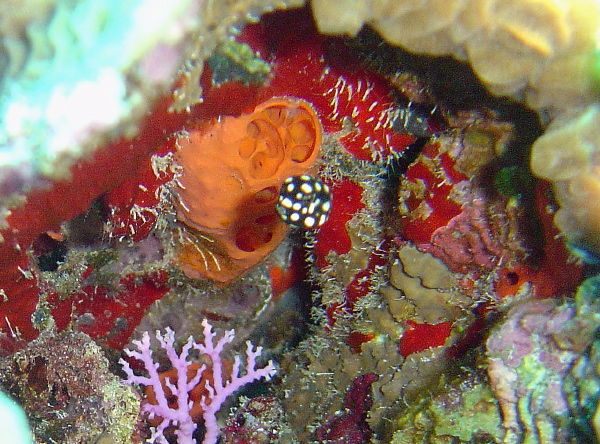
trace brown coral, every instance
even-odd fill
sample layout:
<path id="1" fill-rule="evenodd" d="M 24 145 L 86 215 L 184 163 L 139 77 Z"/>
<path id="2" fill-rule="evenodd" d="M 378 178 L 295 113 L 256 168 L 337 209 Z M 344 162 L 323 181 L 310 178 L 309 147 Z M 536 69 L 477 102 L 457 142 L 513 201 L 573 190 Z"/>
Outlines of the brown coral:
<path id="1" fill-rule="evenodd" d="M 139 398 L 132 390 L 109 371 L 110 364 L 99 346 L 85 333 L 67 331 L 57 334 L 52 330 L 47 330 L 24 349 L 0 360 L 0 387 L 14 397 L 24 408 L 29 418 L 36 442 L 74 444 L 109 442 L 116 444 L 131 443 L 139 411 Z"/>
<path id="2" fill-rule="evenodd" d="M 205 131 L 194 131 L 180 138 L 176 161 L 182 168 L 176 187 L 177 198 L 176 206 L 178 217 L 186 226 L 182 231 L 182 244 L 178 255 L 179 263 L 189 278 L 210 278 L 222 283 L 231 282 L 274 250 L 285 237 L 287 227 L 276 214 L 275 206 L 280 186 L 287 177 L 304 173 L 313 165 L 319 153 L 322 135 L 321 125 L 314 111 L 307 102 L 291 97 L 271 98 L 256 107 L 254 112 L 236 118 L 229 116 L 221 118 Z"/>

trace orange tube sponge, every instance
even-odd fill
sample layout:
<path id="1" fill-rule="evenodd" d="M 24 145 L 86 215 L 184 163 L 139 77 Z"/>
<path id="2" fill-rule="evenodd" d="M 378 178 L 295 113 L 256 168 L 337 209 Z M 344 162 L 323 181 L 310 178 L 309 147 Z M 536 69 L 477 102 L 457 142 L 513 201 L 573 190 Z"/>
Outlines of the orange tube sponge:
<path id="1" fill-rule="evenodd" d="M 281 183 L 288 177 L 308 172 L 318 156 L 322 137 L 321 124 L 311 106 L 305 101 L 290 97 L 277 97 L 262 103 L 250 114 L 222 117 L 205 131 L 194 131 L 179 138 L 176 161 L 181 168 L 181 173 L 177 180 L 176 192 L 178 198 L 175 204 L 178 217 L 185 225 L 182 231 L 178 260 L 183 271 L 189 278 L 210 278 L 224 284 L 231 282 L 274 250 L 284 238 L 288 227 L 279 217 L 275 208 Z"/>

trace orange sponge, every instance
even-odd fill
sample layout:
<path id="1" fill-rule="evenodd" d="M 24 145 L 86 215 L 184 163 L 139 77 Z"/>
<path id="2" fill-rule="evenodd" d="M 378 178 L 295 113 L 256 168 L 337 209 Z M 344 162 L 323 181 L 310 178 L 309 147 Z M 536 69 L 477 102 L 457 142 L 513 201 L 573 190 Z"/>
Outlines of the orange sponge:
<path id="1" fill-rule="evenodd" d="M 321 125 L 312 107 L 305 101 L 290 97 L 275 97 L 257 106 L 254 112 L 237 117 L 223 116 L 205 131 L 194 131 L 179 138 L 176 161 L 181 168 L 181 173 L 177 180 L 176 192 L 178 197 L 175 204 L 179 220 L 185 224 L 178 256 L 179 264 L 189 278 L 210 278 L 225 284 L 231 282 L 274 250 L 284 238 L 288 227 L 279 217 L 275 208 L 281 184 L 287 177 L 307 173 L 317 158 L 322 138 Z"/>

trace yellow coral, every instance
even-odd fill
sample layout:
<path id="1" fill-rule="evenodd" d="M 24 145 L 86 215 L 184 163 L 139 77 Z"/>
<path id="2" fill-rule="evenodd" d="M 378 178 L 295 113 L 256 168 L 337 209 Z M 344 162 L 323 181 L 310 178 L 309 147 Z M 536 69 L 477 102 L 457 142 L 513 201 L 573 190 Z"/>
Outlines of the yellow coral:
<path id="1" fill-rule="evenodd" d="M 451 55 L 469 62 L 477 74 L 490 91 L 499 95 L 510 95 L 520 99 L 524 97 L 530 105 L 536 108 L 554 107 L 561 110 L 571 106 L 589 103 L 590 96 L 595 94 L 590 73 L 595 47 L 595 34 L 599 23 L 597 2 L 590 0 L 509 0 L 422 0 L 417 2 L 410 0 L 380 0 L 372 2 L 365 0 L 355 1 L 351 10 L 332 0 L 312 0 L 314 15 L 321 32 L 354 35 L 361 29 L 360 23 L 372 25 L 388 42 L 405 48 L 412 52 L 433 55 Z"/>
<path id="2" fill-rule="evenodd" d="M 554 182 L 556 195 L 561 207 L 555 218 L 556 223 L 572 242 L 585 244 L 600 252 L 600 106 L 593 105 L 584 109 L 568 113 L 552 123 L 544 135 L 535 142 L 532 151 L 531 166 L 536 175 Z"/>

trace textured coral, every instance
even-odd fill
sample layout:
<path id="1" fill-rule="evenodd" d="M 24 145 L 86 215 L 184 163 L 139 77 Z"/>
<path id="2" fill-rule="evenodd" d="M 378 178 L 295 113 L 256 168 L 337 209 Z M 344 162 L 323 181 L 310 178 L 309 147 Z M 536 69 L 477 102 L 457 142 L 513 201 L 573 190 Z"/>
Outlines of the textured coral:
<path id="1" fill-rule="evenodd" d="M 567 401 L 563 388 L 564 380 L 575 361 L 593 338 L 594 332 L 598 328 L 600 319 L 597 315 L 583 307 L 577 307 L 571 301 L 560 305 L 554 300 L 530 301 L 513 307 L 509 312 L 505 321 L 494 330 L 487 341 L 488 371 L 492 388 L 501 408 L 505 433 L 504 442 L 567 442 L 572 424 Z"/>
<path id="2" fill-rule="evenodd" d="M 471 202 L 463 206 L 460 214 L 452 218 L 449 223 L 433 232 L 431 238 L 431 246 L 424 247 L 424 250 L 430 252 L 441 259 L 456 271 L 460 271 L 464 267 L 470 267 L 477 266 L 492 269 L 498 265 L 503 254 L 503 247 L 499 240 L 495 238 L 486 216 L 485 201 L 482 196 L 475 196 Z"/>
<path id="3" fill-rule="evenodd" d="M 80 444 L 105 440 L 116 443 L 131 444 L 139 408 L 139 400 L 132 390 L 109 371 L 109 363 L 98 346 L 85 334 L 72 332 L 55 335 L 48 331 L 25 349 L 0 360 L 0 385 L 15 397 L 24 407 L 30 419 L 37 443 L 51 440 L 67 444 Z"/>
<path id="4" fill-rule="evenodd" d="M 399 353 L 405 356 L 432 348 L 439 347 L 456 340 L 456 331 L 463 330 L 466 323 L 473 320 L 467 309 L 472 303 L 471 298 L 459 291 L 458 280 L 444 263 L 430 254 L 422 252 L 408 244 L 401 246 L 397 253 L 398 259 L 390 266 L 389 285 L 382 288 L 381 292 L 392 316 L 397 323 L 405 328 L 399 343 Z M 463 322 L 455 322 L 459 318 Z M 452 341 L 447 340 L 453 335 Z"/>
<path id="5" fill-rule="evenodd" d="M 528 103 L 537 108 L 552 107 L 563 109 L 589 102 L 589 94 L 594 92 L 592 66 L 594 62 L 595 32 L 598 26 L 598 4 L 590 0 L 567 2 L 555 0 L 522 0 L 507 2 L 500 1 L 456 0 L 449 1 L 429 0 L 420 2 L 380 0 L 372 4 L 367 1 L 352 2 L 352 8 L 345 2 L 326 0 L 314 0 L 312 6 L 320 32 L 356 35 L 364 23 L 371 25 L 390 43 L 401 46 L 412 52 L 434 55 L 451 55 L 468 61 L 487 88 L 497 95 L 511 95 L 518 98 L 527 97 Z"/>
<path id="6" fill-rule="evenodd" d="M 423 442 L 438 443 L 450 442 L 458 444 L 478 442 L 493 444 L 502 442 L 503 432 L 501 425 L 501 414 L 499 406 L 489 386 L 481 375 L 475 372 L 469 372 L 444 386 L 439 394 L 410 406 L 398 420 L 397 425 L 398 430 L 394 435 L 392 444 L 415 444 Z"/>
<path id="7" fill-rule="evenodd" d="M 78 2 L 32 1 L 18 7 L 3 5 L 3 24 L 0 41 L 6 68 L 3 72 L 1 117 L 2 123 L 2 154 L 0 184 L 14 193 L 29 192 L 31 188 L 43 185 L 45 178 L 68 178 L 72 164 L 107 140 L 121 134 L 131 136 L 136 133 L 140 119 L 152 104 L 159 91 L 168 89 L 184 57 L 188 33 L 197 28 L 197 9 L 191 0 L 179 0 L 164 8 L 147 1 L 112 2 L 100 5 L 93 1 Z M 1 205 L 14 203 L 6 200 L 14 195 L 2 196 Z"/>
<path id="8" fill-rule="evenodd" d="M 556 223 L 567 236 L 568 240 L 574 244 L 590 248 L 600 253 L 600 180 L 600 165 L 598 160 L 599 146 L 600 109 L 597 104 L 562 115 L 551 123 L 545 134 L 535 142 L 532 153 L 531 166 L 534 173 L 543 178 L 554 182 L 557 199 L 561 207 L 555 217 Z"/>
<path id="9" fill-rule="evenodd" d="M 581 354 L 571 368 L 564 384 L 564 391 L 570 407 L 577 432 L 581 434 L 584 439 L 596 442 L 600 441 L 600 410 L 599 406 L 600 392 L 600 368 L 598 364 L 600 357 L 600 350 L 597 330 L 594 336 L 592 344 L 585 348 L 592 329 L 596 329 L 600 320 L 600 315 L 598 309 L 598 302 L 600 277 L 596 276 L 586 280 L 578 289 L 575 300 L 578 316 L 580 320 L 576 326 L 570 326 L 580 329 L 583 334 L 573 337 L 577 340 L 573 347 Z"/>
<path id="10" fill-rule="evenodd" d="M 321 128 L 318 118 L 308 103 L 291 97 L 272 98 L 255 108 L 254 112 L 237 118 L 224 117 L 206 131 L 185 133 L 180 139 L 175 159 L 182 171 L 176 180 L 178 197 L 176 203 L 178 217 L 189 228 L 183 231 L 187 243 L 181 245 L 178 260 L 186 274 L 193 278 L 209 277 L 223 283 L 231 282 L 274 250 L 285 237 L 287 226 L 278 217 L 275 208 L 280 186 L 287 177 L 306 173 L 318 157 L 321 143 Z"/>
<path id="11" fill-rule="evenodd" d="M 318 418 L 331 416 L 339 407 L 344 386 L 365 372 L 375 372 L 380 378 L 374 385 L 374 404 L 369 414 L 368 423 L 379 439 L 391 438 L 390 424 L 403 408 L 405 402 L 411 403 L 417 399 L 423 391 L 436 387 L 440 375 L 450 366 L 456 350 L 473 318 L 468 309 L 472 299 L 458 292 L 456 278 L 441 261 L 406 244 L 398 251 L 398 259 L 391 267 L 390 284 L 379 289 L 380 295 L 367 297 L 368 305 L 362 299 L 363 309 L 360 316 L 338 318 L 330 334 L 320 334 L 303 342 L 293 358 L 282 364 L 285 376 L 284 385 L 286 396 L 284 407 L 292 417 L 290 421 L 294 430 L 299 430 L 299 438 L 304 441 L 309 434 L 301 428 L 308 422 L 313 427 Z M 298 405 L 311 405 L 312 409 L 299 409 Z M 353 328 L 349 336 L 343 328 Z"/>
<path id="12" fill-rule="evenodd" d="M 368 318 L 362 324 L 377 333 L 373 339 L 360 345 L 358 353 L 345 343 L 345 336 L 321 333 L 305 341 L 295 353 L 282 362 L 283 387 L 285 395 L 283 404 L 293 430 L 301 442 L 307 442 L 325 418 L 335 415 L 343 404 L 342 396 L 355 378 L 370 372 L 379 376 L 379 380 L 373 383 L 373 406 L 370 410 L 367 422 L 378 438 L 385 441 L 390 438 L 394 430 L 391 426 L 394 419 L 405 407 L 405 403 L 412 403 L 425 391 L 437 386 L 441 374 L 452 365 L 452 359 L 447 355 L 448 347 L 436 347 L 413 353 L 404 358 L 398 351 L 399 335 L 402 331 L 386 307 L 370 309 Z"/>

